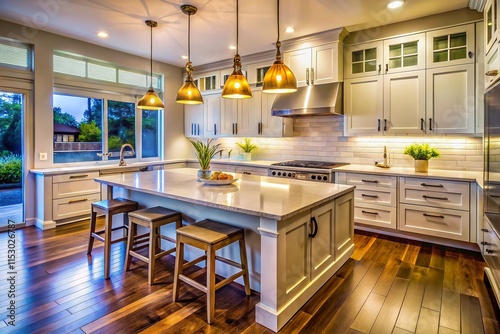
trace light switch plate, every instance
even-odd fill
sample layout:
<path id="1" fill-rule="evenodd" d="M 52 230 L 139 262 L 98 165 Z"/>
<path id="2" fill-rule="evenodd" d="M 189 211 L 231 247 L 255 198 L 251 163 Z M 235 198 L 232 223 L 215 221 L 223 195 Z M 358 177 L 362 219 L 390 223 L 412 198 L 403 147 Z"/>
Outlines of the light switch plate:
<path id="1" fill-rule="evenodd" d="M 47 153 L 39 153 L 39 160 L 47 160 Z"/>

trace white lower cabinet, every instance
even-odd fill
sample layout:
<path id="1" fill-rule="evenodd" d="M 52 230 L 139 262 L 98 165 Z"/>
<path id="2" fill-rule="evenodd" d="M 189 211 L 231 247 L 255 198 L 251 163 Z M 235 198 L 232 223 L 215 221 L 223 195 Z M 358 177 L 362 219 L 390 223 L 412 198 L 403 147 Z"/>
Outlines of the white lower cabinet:
<path id="1" fill-rule="evenodd" d="M 352 193 L 341 196 L 333 201 L 319 206 L 311 210 L 295 216 L 286 223 L 283 246 L 286 254 L 285 265 L 286 276 L 284 289 L 287 300 L 291 300 L 312 282 L 319 277 L 349 250 L 353 248 L 353 222 L 352 211 L 354 200 Z"/>
<path id="2" fill-rule="evenodd" d="M 494 222 L 490 221 L 485 215 L 484 220 L 484 228 L 482 229 L 483 235 L 482 250 L 482 254 L 488 266 L 485 271 L 493 290 L 498 303 L 500 306 L 500 232 L 500 225 L 498 221 Z M 492 228 L 494 223 L 497 228 L 497 229 Z"/>

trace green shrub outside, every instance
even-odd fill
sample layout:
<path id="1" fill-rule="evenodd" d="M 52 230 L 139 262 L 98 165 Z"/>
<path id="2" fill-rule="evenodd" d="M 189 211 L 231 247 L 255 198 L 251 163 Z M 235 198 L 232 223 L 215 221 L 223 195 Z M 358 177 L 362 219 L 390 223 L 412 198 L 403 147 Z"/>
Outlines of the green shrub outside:
<path id="1" fill-rule="evenodd" d="M 22 160 L 20 155 L 14 154 L 6 154 L 1 156 L 0 157 L 0 184 L 17 183 L 21 182 L 22 176 Z"/>

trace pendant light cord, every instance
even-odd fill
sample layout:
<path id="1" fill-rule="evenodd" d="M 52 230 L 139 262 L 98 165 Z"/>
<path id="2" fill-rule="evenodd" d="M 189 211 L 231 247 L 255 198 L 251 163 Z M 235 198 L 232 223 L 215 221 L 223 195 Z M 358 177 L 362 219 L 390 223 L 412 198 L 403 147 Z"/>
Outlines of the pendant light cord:
<path id="1" fill-rule="evenodd" d="M 188 13 L 188 62 L 190 62 L 190 21 L 191 13 Z"/>
<path id="2" fill-rule="evenodd" d="M 150 86 L 152 89 L 152 85 L 153 71 L 152 69 L 153 65 L 152 57 L 153 55 L 153 40 L 152 36 L 153 24 L 151 24 L 150 27 Z"/>
<path id="3" fill-rule="evenodd" d="M 280 8 L 279 3 L 280 3 L 279 0 L 277 0 L 277 34 L 278 38 L 277 41 L 281 40 L 280 39 L 280 31 L 279 26 L 280 28 L 280 23 L 279 19 L 280 21 L 279 8 Z"/>
<path id="4" fill-rule="evenodd" d="M 237 25 L 236 34 L 236 54 L 239 54 L 239 49 L 238 51 L 239 45 L 239 13 L 239 2 L 240 1 L 236 0 L 236 27 Z"/>

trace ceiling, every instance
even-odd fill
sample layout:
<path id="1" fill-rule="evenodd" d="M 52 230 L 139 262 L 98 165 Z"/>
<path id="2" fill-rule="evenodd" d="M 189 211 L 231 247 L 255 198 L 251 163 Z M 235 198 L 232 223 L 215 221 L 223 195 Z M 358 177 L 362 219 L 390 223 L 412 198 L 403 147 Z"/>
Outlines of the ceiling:
<path id="1" fill-rule="evenodd" d="M 180 57 L 187 54 L 187 16 L 180 11 L 181 4 L 190 4 L 198 7 L 198 13 L 191 17 L 191 60 L 195 66 L 232 58 L 235 52 L 228 47 L 236 44 L 236 0 L 47 0 L 43 1 L 27 0 L 0 0 L 0 19 L 27 25 L 32 27 L 148 58 L 150 53 L 150 28 L 143 22 L 149 18 L 159 22 L 159 26 L 153 30 L 153 59 L 179 66 L 184 66 L 185 60 Z M 429 15 L 468 7 L 470 0 L 407 0 L 401 9 L 390 11 L 385 6 L 388 0 L 281 0 L 280 19 L 281 39 L 285 40 L 345 26 L 350 31 L 398 22 Z M 239 52 L 242 56 L 273 49 L 277 37 L 276 24 L 276 1 L 268 0 L 242 0 L 239 4 Z M 286 26 L 295 26 L 295 32 L 289 34 L 283 31 Z M 109 37 L 102 39 L 96 36 L 100 30 L 108 33 Z"/>

